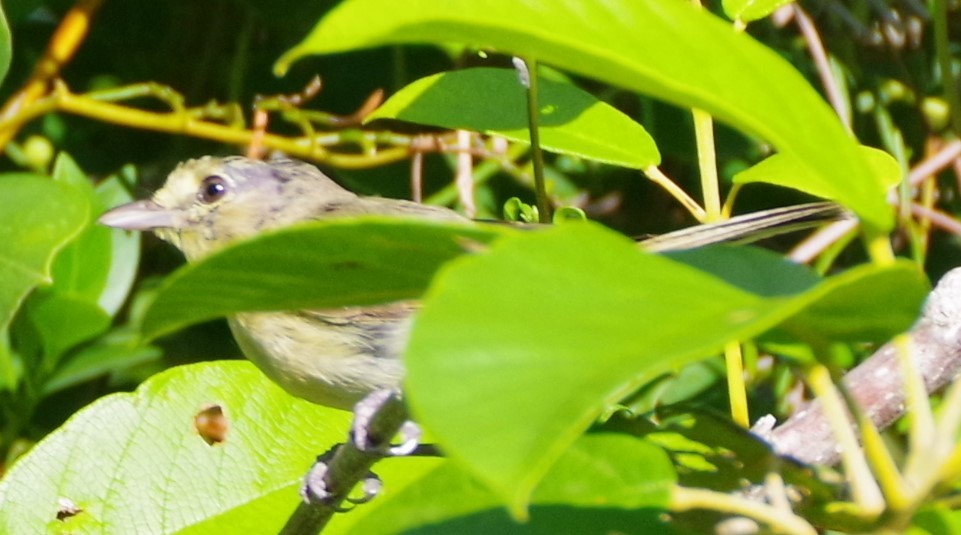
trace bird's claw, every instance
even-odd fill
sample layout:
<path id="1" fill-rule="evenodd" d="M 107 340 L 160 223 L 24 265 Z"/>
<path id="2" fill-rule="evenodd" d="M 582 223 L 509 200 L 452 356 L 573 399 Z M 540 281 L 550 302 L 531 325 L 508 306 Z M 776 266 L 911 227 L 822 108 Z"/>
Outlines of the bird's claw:
<path id="1" fill-rule="evenodd" d="M 328 488 L 325 478 L 329 469 L 328 462 L 332 457 L 333 450 L 317 457 L 316 462 L 308 472 L 300 493 L 305 502 L 312 504 L 322 504 L 339 513 L 350 511 L 355 506 L 369 502 L 378 495 L 382 487 L 382 481 L 374 472 L 368 472 L 361 485 L 362 496 L 356 497 L 347 497 L 346 501 L 353 505 L 349 507 L 343 507 L 334 503 L 334 497 Z"/>
<path id="2" fill-rule="evenodd" d="M 401 443 L 396 445 L 375 443 L 368 430 L 371 419 L 385 402 L 393 396 L 400 396 L 399 392 L 395 390 L 376 390 L 364 398 L 354 407 L 354 418 L 351 430 L 351 440 L 358 449 L 365 452 L 379 452 L 385 456 L 402 456 L 410 454 L 418 447 L 423 432 L 418 425 L 410 420 L 405 421 L 398 433 L 402 439 Z"/>
<path id="3" fill-rule="evenodd" d="M 382 480 L 374 472 L 369 472 L 362 482 L 361 489 L 364 496 L 355 498 L 349 496 L 346 500 L 355 505 L 358 505 L 366 503 L 370 501 L 378 495 L 382 487 Z"/>
<path id="4" fill-rule="evenodd" d="M 306 503 L 315 504 L 321 504 L 332 508 L 338 512 L 344 512 L 348 510 L 335 505 L 332 494 L 328 489 L 325 477 L 329 469 L 328 462 L 332 457 L 335 449 L 332 449 L 317 457 L 316 461 L 307 474 L 300 492 L 302 498 Z"/>

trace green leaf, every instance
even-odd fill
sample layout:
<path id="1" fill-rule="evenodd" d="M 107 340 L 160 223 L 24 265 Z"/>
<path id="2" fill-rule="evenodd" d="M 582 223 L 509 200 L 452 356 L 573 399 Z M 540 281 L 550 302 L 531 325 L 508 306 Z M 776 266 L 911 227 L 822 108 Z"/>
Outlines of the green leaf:
<path id="1" fill-rule="evenodd" d="M 417 320 L 406 355 L 408 396 L 417 419 L 434 433 L 446 452 L 487 485 L 518 515 L 522 515 L 529 493 L 559 455 L 593 422 L 605 404 L 616 402 L 648 380 L 675 367 L 712 354 L 730 340 L 749 337 L 779 322 L 777 307 L 686 266 L 642 251 L 630 240 L 590 224 L 568 224 L 541 232 L 500 239 L 486 255 L 455 260 L 438 274 Z"/>
<path id="2" fill-rule="evenodd" d="M 139 258 L 140 234 L 106 227 L 102 225 L 89 224 L 82 234 L 59 253 L 53 267 L 54 288 L 57 292 L 97 304 L 110 315 L 114 315 L 124 302 L 135 277 Z M 69 184 L 87 196 L 93 212 L 98 215 L 107 207 L 133 200 L 115 175 L 103 181 L 94 190 L 88 177 L 66 153 L 59 153 L 52 173 L 55 180 Z"/>
<path id="3" fill-rule="evenodd" d="M 762 138 L 804 166 L 809 183 L 803 184 L 805 191 L 818 192 L 851 208 L 867 223 L 883 231 L 893 227 L 894 217 L 886 203 L 884 185 L 875 177 L 856 144 L 821 97 L 789 63 L 770 50 L 706 12 L 683 2 L 666 2 L 659 0 L 561 0 L 538 2 L 452 0 L 438 3 L 431 0 L 409 0 L 400 5 L 394 0 L 356 0 L 340 3 L 320 21 L 308 37 L 278 59 L 276 70 L 282 74 L 293 61 L 308 54 L 322 54 L 391 44 L 459 42 L 498 50 L 542 62 L 618 86 L 648 94 L 685 107 L 700 108 L 743 131 Z"/>
<path id="4" fill-rule="evenodd" d="M 787 321 L 774 334 L 785 332 L 792 334 L 794 339 L 810 342 L 821 342 L 825 340 L 852 342 L 884 342 L 895 334 L 905 331 L 918 317 L 923 301 L 931 290 L 926 277 L 913 262 L 901 260 L 890 266 L 861 265 L 826 280 L 817 287 L 818 298 L 798 314 Z"/>
<path id="5" fill-rule="evenodd" d="M 298 489 L 314 457 L 345 437 L 350 414 L 291 398 L 245 361 L 196 364 L 167 370 L 144 383 L 133 393 L 108 395 L 79 412 L 17 462 L 0 482 L 0 533 L 176 533 L 207 522 L 207 534 L 219 522 L 220 532 L 276 533 L 300 500 Z M 194 430 L 194 416 L 209 404 L 221 405 L 228 425 L 224 441 L 210 445 Z M 82 509 L 77 515 L 59 521 L 55 518 L 63 499 Z"/>
<path id="6" fill-rule="evenodd" d="M 56 253 L 82 230 L 88 219 L 89 206 L 85 199 L 72 187 L 54 182 L 41 176 L 26 174 L 0 175 L 0 197 L 3 201 L 3 208 L 0 212 L 0 260 L 0 328 L 6 327 L 25 296 L 38 284 L 51 282 L 51 263 Z"/>
<path id="7" fill-rule="evenodd" d="M 140 260 L 141 233 L 107 228 L 110 238 L 110 263 L 97 303 L 111 315 L 115 314 L 125 302 L 135 280 Z M 131 194 L 123 185 L 121 175 L 133 172 L 131 168 L 109 177 L 99 183 L 95 189 L 101 207 L 112 207 L 133 201 Z M 101 225 L 96 225 L 100 228 L 106 228 Z"/>
<path id="8" fill-rule="evenodd" d="M 72 353 L 69 358 L 61 362 L 54 371 L 52 376 L 43 383 L 42 392 L 43 396 L 65 389 L 101 376 L 135 367 L 159 359 L 163 353 L 158 347 L 138 345 L 136 333 L 119 330 L 108 333 L 89 346 Z"/>
<path id="9" fill-rule="evenodd" d="M 187 265 L 169 278 L 145 314 L 143 331 L 149 339 L 192 323 L 241 311 L 258 310 L 289 310 L 371 304 L 419 297 L 440 265 L 511 230 L 505 227 L 433 222 L 379 217 L 308 223 L 266 234 L 221 250 L 200 262 Z"/>
<path id="10" fill-rule="evenodd" d="M 399 91 L 366 119 L 392 118 L 404 121 L 453 129 L 467 129 L 501 136 L 513 141 L 528 143 L 530 139 L 528 129 L 526 91 L 519 82 L 516 71 L 505 69 L 475 68 L 438 74 L 417 80 Z M 540 78 L 538 96 L 540 141 L 544 150 L 640 169 L 659 164 L 661 157 L 653 140 L 643 127 L 618 110 L 573 85 Z"/>
<path id="11" fill-rule="evenodd" d="M 10 67 L 12 56 L 12 40 L 8 22 L 2 5 L 0 5 L 0 83 L 2 83 Z"/>
<path id="12" fill-rule="evenodd" d="M 45 289 L 34 293 L 26 303 L 25 309 L 40 337 L 47 369 L 54 369 L 62 354 L 75 345 L 88 340 L 106 331 L 110 324 L 110 317 L 94 303 L 68 295 Z"/>
<path id="13" fill-rule="evenodd" d="M 819 196 L 833 199 L 830 188 L 823 184 L 818 184 L 815 176 L 811 174 L 811 169 L 792 155 L 782 153 L 771 156 L 751 167 L 734 175 L 733 182 L 740 184 L 759 182 L 778 185 L 795 189 Z M 860 150 L 877 180 L 886 190 L 900 183 L 903 174 L 900 165 L 892 156 L 881 150 L 866 146 L 859 146 Z"/>
<path id="14" fill-rule="evenodd" d="M 921 304 L 930 289 L 924 276 L 912 262 L 899 262 L 893 266 L 881 268 L 871 265 L 859 266 L 832 278 L 822 279 L 807 267 L 793 263 L 774 253 L 760 248 L 721 245 L 689 250 L 664 253 L 667 257 L 708 272 L 739 288 L 767 297 L 796 295 L 816 287 L 820 297 L 808 307 L 766 336 L 765 340 L 815 342 L 825 341 L 876 342 L 883 341 L 904 330 L 917 318 L 919 309 L 911 307 L 911 303 Z M 878 292 L 877 288 L 897 288 L 898 292 Z"/>
<path id="15" fill-rule="evenodd" d="M 961 511 L 953 510 L 944 504 L 936 503 L 925 503 L 912 519 L 911 524 L 905 532 L 906 535 L 961 535 Z"/>
<path id="16" fill-rule="evenodd" d="M 722 0 L 722 6 L 724 11 L 727 16 L 733 20 L 739 20 L 744 22 L 748 22 L 760 19 L 766 17 L 779 8 L 792 2 L 794 0 Z"/>
<path id="17" fill-rule="evenodd" d="M 722 244 L 698 248 L 664 252 L 664 256 L 712 274 L 737 287 L 766 297 L 797 294 L 814 286 L 822 279 L 811 268 L 787 260 L 783 256 L 768 250 L 751 246 L 734 246 Z"/>
<path id="18" fill-rule="evenodd" d="M 438 273 L 418 316 L 405 357 L 408 396 L 416 417 L 436 435 L 444 451 L 487 485 L 518 515 L 522 514 L 531 490 L 557 458 L 605 409 L 656 376 L 719 352 L 727 342 L 755 337 L 825 299 L 825 309 L 837 303 L 830 298 L 848 284 L 907 283 L 906 291 L 865 304 L 873 315 L 877 303 L 884 303 L 900 329 L 909 326 L 908 317 L 917 311 L 925 285 L 916 268 L 902 263 L 886 268 L 867 266 L 790 296 L 763 297 L 737 288 L 711 275 L 670 260 L 641 252 L 633 242 L 593 224 L 570 224 L 543 231 L 505 237 L 494 243 L 486 254 L 456 258 Z M 858 294 L 860 304 L 873 296 Z M 822 321 L 818 328 L 833 328 Z"/>
<path id="19" fill-rule="evenodd" d="M 493 494 L 452 463 L 443 463 L 400 493 L 389 492 L 371 504 L 372 508 L 349 529 L 351 534 L 434 533 L 483 534 L 498 533 L 675 533 L 660 517 L 668 505 L 670 489 L 677 478 L 663 450 L 643 440 L 621 434 L 600 433 L 583 436 L 567 450 L 532 496 L 531 519 L 520 525 L 506 514 Z"/>

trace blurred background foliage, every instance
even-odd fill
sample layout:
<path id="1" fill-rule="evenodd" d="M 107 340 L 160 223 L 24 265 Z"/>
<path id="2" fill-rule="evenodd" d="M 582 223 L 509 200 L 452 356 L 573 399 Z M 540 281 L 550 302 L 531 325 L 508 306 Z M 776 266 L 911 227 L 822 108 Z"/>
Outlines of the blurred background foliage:
<path id="1" fill-rule="evenodd" d="M 123 0 L 106 1 L 97 11 L 87 37 L 60 76 L 75 94 L 147 81 L 169 86 L 183 95 L 188 106 L 200 106 L 212 100 L 239 104 L 249 124 L 252 104 L 259 95 L 297 94 L 318 74 L 324 87 L 306 107 L 350 115 L 378 88 L 390 94 L 422 76 L 462 66 L 510 66 L 510 59 L 460 47 L 394 47 L 303 59 L 282 79 L 271 74 L 276 58 L 303 39 L 321 16 L 338 3 L 332 0 Z M 956 138 L 959 132 L 950 123 L 934 49 L 928 6 L 918 0 L 870 1 L 806 0 L 800 4 L 810 14 L 851 99 L 854 133 L 863 143 L 902 153 L 905 167 L 931 154 L 932 144 Z M 62 113 L 49 113 L 24 125 L 0 162 L 0 171 L 15 171 L 29 164 L 47 171 L 53 152 L 67 152 L 84 172 L 98 179 L 117 174 L 136 178 L 131 194 L 142 198 L 159 185 L 176 162 L 206 154 L 244 153 L 245 147 L 124 127 Z M 4 415 L 1 449 L 15 456 L 81 407 L 111 391 L 126 390 L 163 368 L 197 360 L 240 356 L 222 321 L 185 330 L 158 342 L 158 350 L 41 397 L 35 392 L 9 394 L 21 401 Z M 555 155 L 548 158 L 548 174 L 557 203 L 582 207 L 590 217 L 630 235 L 658 233 L 690 224 L 689 216 L 668 196 L 636 171 Z M 651 132 L 664 158 L 661 168 L 690 192 L 698 192 L 697 163 L 690 112 L 595 81 L 576 79 L 579 85 L 633 117 Z M 0 91 L 0 101 L 8 100 L 29 77 L 61 19 L 75 3 L 65 0 L 6 0 L 4 6 L 13 37 L 13 62 Z M 790 61 L 820 90 L 821 84 L 798 25 L 781 14 L 749 25 L 748 32 Z M 409 160 L 367 169 L 328 169 L 346 185 L 360 193 L 411 198 Z M 724 126 L 717 125 L 718 165 L 724 187 L 730 188 L 730 177 L 770 154 L 770 148 Z M 478 217 L 499 217 L 503 203 L 514 195 L 533 204 L 535 198 L 528 179 L 503 169 L 477 191 Z M 159 279 L 182 262 L 179 253 L 147 236 L 129 316 L 136 318 L 136 304 L 156 286 Z M 961 262 L 958 235 L 934 231 L 925 265 L 933 279 Z M 801 194 L 760 184 L 744 190 L 735 211 L 744 212 L 807 200 Z M 427 154 L 423 173 L 425 197 L 452 182 L 454 160 L 452 154 Z M 940 173 L 936 190 L 939 205 L 953 215 L 961 211 L 958 189 L 961 169 Z M 949 4 L 949 33 L 957 36 L 961 25 L 957 2 Z M 953 71 L 958 72 L 961 41 L 950 42 Z M 153 99 L 129 101 L 146 109 L 164 109 Z M 706 365 L 695 371 L 717 379 L 723 372 Z M 425 131 L 409 125 L 391 124 L 390 128 L 403 133 Z M 271 131 L 294 133 L 296 129 L 275 120 Z M 840 265 L 862 260 L 861 252 L 847 252 Z M 910 239 L 900 234 L 895 241 L 904 255 Z M 68 349 L 64 362 L 91 342 Z M 788 248 L 789 240 L 771 243 L 773 248 Z M 719 1 L 706 7 L 720 13 Z M 114 329 L 126 327 L 124 319 Z"/>

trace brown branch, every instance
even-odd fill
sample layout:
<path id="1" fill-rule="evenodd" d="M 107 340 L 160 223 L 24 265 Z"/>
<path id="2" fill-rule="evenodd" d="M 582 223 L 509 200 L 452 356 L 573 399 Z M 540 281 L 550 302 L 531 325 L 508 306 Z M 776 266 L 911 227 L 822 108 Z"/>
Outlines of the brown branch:
<path id="1" fill-rule="evenodd" d="M 922 378 L 928 394 L 937 391 L 955 378 L 961 370 L 961 267 L 945 275 L 930 295 L 920 319 L 910 332 L 909 350 L 911 359 Z M 867 360 L 844 376 L 843 383 L 857 407 L 880 429 L 887 427 L 905 414 L 907 405 L 903 377 L 898 360 L 898 350 L 893 343 L 888 343 Z M 819 403 L 815 400 L 773 430 L 765 431 L 756 424 L 754 431 L 767 440 L 778 454 L 792 457 L 807 464 L 832 465 L 839 461 L 839 452 L 834 436 Z"/>

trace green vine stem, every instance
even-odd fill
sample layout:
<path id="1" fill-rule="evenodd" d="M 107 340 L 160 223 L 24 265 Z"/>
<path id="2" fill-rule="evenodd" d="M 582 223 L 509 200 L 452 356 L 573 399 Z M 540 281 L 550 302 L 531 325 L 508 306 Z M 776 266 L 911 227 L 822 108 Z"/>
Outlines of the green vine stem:
<path id="1" fill-rule="evenodd" d="M 547 224 L 551 222 L 551 205 L 547 194 L 544 175 L 543 153 L 540 144 L 539 129 L 538 80 L 536 70 L 537 66 L 534 60 L 514 57 L 514 66 L 518 71 L 522 84 L 526 88 L 528 121 L 531 143 L 532 161 L 538 210 L 538 218 L 540 223 Z"/>
<path id="2" fill-rule="evenodd" d="M 741 496 L 702 489 L 676 486 L 673 490 L 669 509 L 676 512 L 690 511 L 696 509 L 712 510 L 748 518 L 764 524 L 769 528 L 771 532 L 792 535 L 816 535 L 817 531 L 807 521 L 791 512 Z"/>

